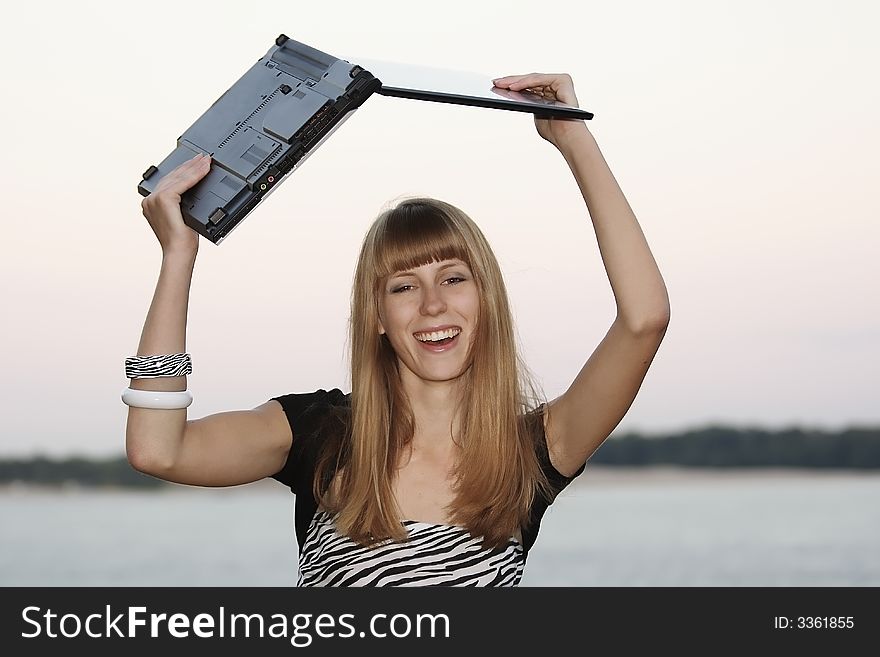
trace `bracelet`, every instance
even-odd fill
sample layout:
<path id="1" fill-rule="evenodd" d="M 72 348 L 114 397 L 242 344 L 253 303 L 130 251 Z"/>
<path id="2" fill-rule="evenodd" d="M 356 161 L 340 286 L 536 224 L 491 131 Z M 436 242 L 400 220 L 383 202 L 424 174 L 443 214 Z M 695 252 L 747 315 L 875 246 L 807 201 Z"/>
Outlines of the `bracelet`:
<path id="1" fill-rule="evenodd" d="M 191 356 L 187 353 L 179 353 L 175 354 L 136 356 L 126 358 L 125 363 L 126 377 L 132 379 L 185 376 L 192 373 Z"/>
<path id="2" fill-rule="evenodd" d="M 192 394 L 189 390 L 179 391 L 160 391 L 138 390 L 130 388 L 126 388 L 122 394 L 122 401 L 127 405 L 133 407 L 155 409 L 184 409 L 191 405 L 193 398 Z"/>

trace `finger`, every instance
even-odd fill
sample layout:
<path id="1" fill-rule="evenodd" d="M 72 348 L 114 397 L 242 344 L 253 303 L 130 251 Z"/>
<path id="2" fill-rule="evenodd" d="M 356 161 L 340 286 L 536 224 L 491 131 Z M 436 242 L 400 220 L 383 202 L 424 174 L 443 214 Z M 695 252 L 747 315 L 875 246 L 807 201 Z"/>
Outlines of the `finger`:
<path id="1" fill-rule="evenodd" d="M 495 81 L 496 85 L 500 82 L 512 90 L 520 90 L 532 87 L 542 87 L 551 85 L 554 81 L 558 81 L 561 76 L 550 74 L 544 74 L 532 73 L 524 75 L 508 76 Z"/>
<path id="2" fill-rule="evenodd" d="M 179 165 L 166 176 L 169 180 L 173 177 L 190 176 L 194 171 L 198 171 L 209 165 L 211 158 L 205 154 L 200 153 L 189 160 Z"/>
<path id="3" fill-rule="evenodd" d="M 204 154 L 199 154 L 194 157 L 184 162 L 173 169 L 163 177 L 160 183 L 164 181 L 166 184 L 172 181 L 184 178 L 193 175 L 193 172 L 203 169 L 208 159 Z"/>
<path id="4" fill-rule="evenodd" d="M 507 88 L 513 91 L 531 90 L 549 100 L 557 100 L 569 105 L 578 106 L 578 102 L 571 77 L 567 74 L 542 74 L 534 73 L 529 75 L 521 76 L 507 84 Z"/>
<path id="5" fill-rule="evenodd" d="M 491 80 L 495 86 L 506 88 L 510 84 L 524 78 L 528 75 L 510 75 Z"/>
<path id="6" fill-rule="evenodd" d="M 155 192 L 165 191 L 178 194 L 182 193 L 194 185 L 205 176 L 209 172 L 211 160 L 210 156 L 200 154 L 174 169 L 157 184 Z"/>

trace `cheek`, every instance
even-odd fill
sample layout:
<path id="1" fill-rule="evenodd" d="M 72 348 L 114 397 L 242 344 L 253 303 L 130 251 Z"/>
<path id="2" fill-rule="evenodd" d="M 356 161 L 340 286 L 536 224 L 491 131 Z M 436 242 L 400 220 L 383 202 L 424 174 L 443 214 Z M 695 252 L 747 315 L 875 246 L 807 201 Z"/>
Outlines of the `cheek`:
<path id="1" fill-rule="evenodd" d="M 480 311 L 480 298 L 477 292 L 475 290 L 465 301 L 465 305 L 467 309 L 467 313 L 475 324 L 478 322 Z"/>
<path id="2" fill-rule="evenodd" d="M 384 333 L 392 333 L 396 324 L 399 322 L 400 310 L 393 301 L 390 302 L 386 299 L 380 299 L 377 310 L 378 318 L 380 325 L 380 330 L 384 329 Z"/>
<path id="3" fill-rule="evenodd" d="M 386 332 L 390 334 L 394 333 L 402 326 L 406 324 L 405 318 L 406 314 L 399 304 L 386 304 L 380 310 L 380 321 Z"/>

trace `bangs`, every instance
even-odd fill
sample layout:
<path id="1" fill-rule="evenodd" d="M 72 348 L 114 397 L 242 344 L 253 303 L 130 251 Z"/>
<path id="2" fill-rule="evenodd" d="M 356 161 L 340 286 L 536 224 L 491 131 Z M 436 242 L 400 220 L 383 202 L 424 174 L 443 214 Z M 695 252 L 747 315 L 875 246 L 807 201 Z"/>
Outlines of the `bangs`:
<path id="1" fill-rule="evenodd" d="M 378 280 L 383 281 L 393 274 L 431 263 L 451 259 L 460 259 L 472 268 L 470 255 L 463 234 L 440 209 L 420 200 L 409 200 L 386 212 L 381 218 L 376 231 L 373 256 Z"/>

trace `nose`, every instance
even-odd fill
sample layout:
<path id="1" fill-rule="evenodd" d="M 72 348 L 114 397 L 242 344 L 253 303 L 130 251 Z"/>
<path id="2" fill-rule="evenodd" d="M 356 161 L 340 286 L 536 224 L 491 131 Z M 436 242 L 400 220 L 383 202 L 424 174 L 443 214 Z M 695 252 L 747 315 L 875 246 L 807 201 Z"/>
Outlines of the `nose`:
<path id="1" fill-rule="evenodd" d="M 428 285 L 423 287 L 424 291 L 421 300 L 421 305 L 420 310 L 422 314 L 429 315 L 436 315 L 445 312 L 446 308 L 446 304 L 441 291 L 435 286 Z"/>

